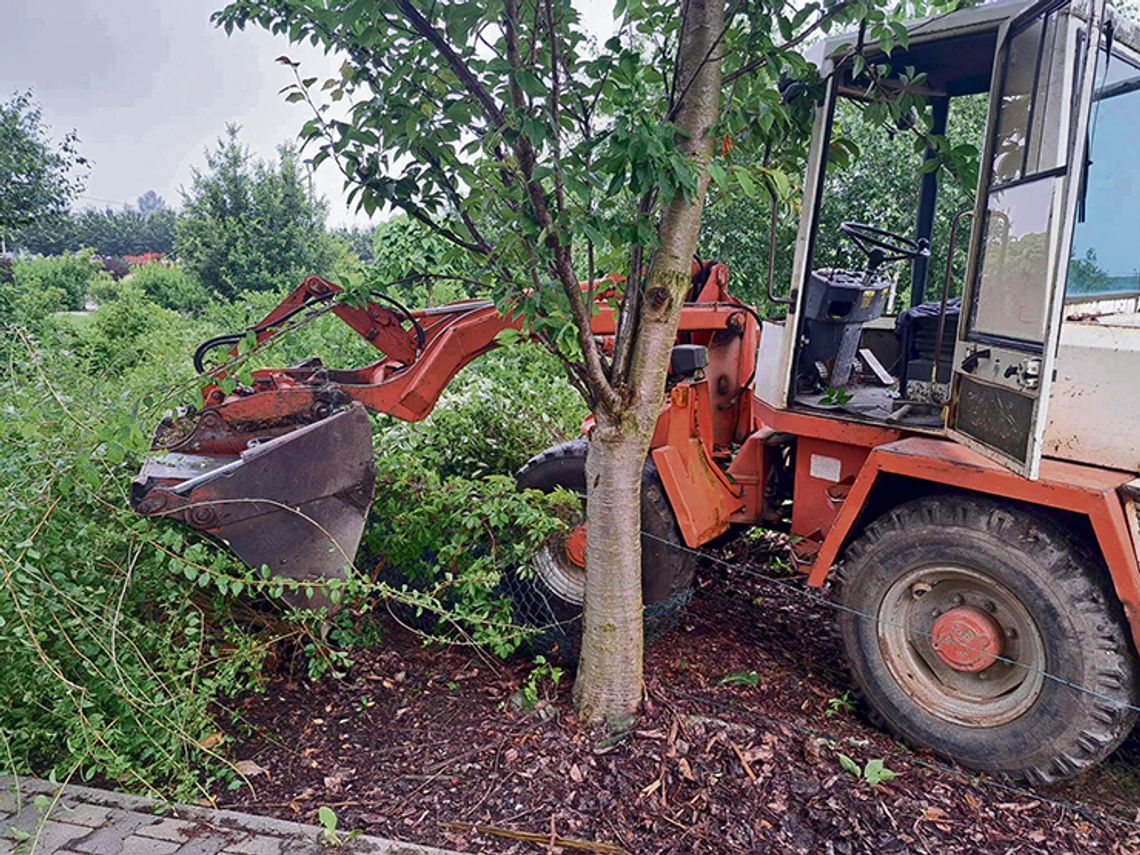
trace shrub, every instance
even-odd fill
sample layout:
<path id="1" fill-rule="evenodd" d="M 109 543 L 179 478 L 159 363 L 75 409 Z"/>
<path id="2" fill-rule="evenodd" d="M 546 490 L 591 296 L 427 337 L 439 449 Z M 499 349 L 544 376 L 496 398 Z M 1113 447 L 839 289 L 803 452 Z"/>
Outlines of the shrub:
<path id="1" fill-rule="evenodd" d="M 142 360 L 154 359 L 149 348 L 178 323 L 178 315 L 149 300 L 144 292 L 132 282 L 127 281 L 117 286 L 115 299 L 101 306 L 94 312 L 92 323 L 80 333 L 84 351 L 98 370 L 112 375 Z"/>
<path id="2" fill-rule="evenodd" d="M 124 258 L 116 256 L 106 256 L 101 259 L 104 271 L 117 281 L 130 274 L 131 268 Z"/>
<path id="3" fill-rule="evenodd" d="M 386 419 L 374 442 L 380 453 L 394 449 L 423 461 L 445 477 L 472 477 L 489 474 L 514 474 L 528 459 L 544 449 L 577 435 L 587 412 L 582 400 L 566 381 L 555 358 L 531 344 L 496 351 L 472 363 L 451 382 L 432 414 L 424 422 L 412 424 Z"/>
<path id="4" fill-rule="evenodd" d="M 197 314 L 204 309 L 209 299 L 206 291 L 198 280 L 190 273 L 180 266 L 168 266 L 157 262 L 136 267 L 129 279 L 130 283 L 141 290 L 150 300 L 165 308 L 188 314 Z"/>
<path id="5" fill-rule="evenodd" d="M 65 310 L 83 310 L 90 284 L 97 276 L 106 276 L 91 250 L 83 250 L 77 253 L 69 253 L 58 256 L 15 260 L 12 270 L 16 286 L 23 291 L 44 290 L 52 288 L 59 289 L 65 296 Z"/>
<path id="6" fill-rule="evenodd" d="M 526 633 L 512 622 L 511 602 L 503 586 L 508 574 L 527 573 L 532 555 L 581 510 L 578 496 L 560 491 L 552 494 L 517 490 L 512 476 L 497 475 L 478 479 L 444 477 L 414 456 L 380 454 L 372 518 L 364 543 L 363 571 L 392 582 L 403 591 L 405 601 L 429 619 L 421 624 L 434 629 L 438 638 L 469 639 L 505 656 L 515 651 L 526 639 Z"/>

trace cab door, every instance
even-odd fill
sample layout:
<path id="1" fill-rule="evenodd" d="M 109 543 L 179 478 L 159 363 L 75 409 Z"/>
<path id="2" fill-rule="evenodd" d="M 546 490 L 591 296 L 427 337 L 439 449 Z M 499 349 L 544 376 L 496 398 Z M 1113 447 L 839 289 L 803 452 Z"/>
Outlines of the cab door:
<path id="1" fill-rule="evenodd" d="M 1010 21 L 999 36 L 990 100 L 988 137 L 983 156 L 971 256 L 956 347 L 948 428 L 954 438 L 1032 479 L 1037 477 L 1056 352 L 1081 178 L 1104 0 L 1051 1 L 1035 4 Z"/>

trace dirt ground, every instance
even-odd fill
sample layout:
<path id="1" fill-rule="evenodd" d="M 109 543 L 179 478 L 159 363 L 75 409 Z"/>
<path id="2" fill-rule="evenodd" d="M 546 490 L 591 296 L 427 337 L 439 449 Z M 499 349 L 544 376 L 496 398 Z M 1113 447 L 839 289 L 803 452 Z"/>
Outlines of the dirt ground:
<path id="1" fill-rule="evenodd" d="M 426 649 L 414 635 L 392 625 L 382 648 L 360 654 L 347 679 L 316 684 L 282 675 L 263 694 L 244 699 L 238 739 L 252 785 L 221 797 L 226 806 L 314 823 L 320 806 L 335 810 L 340 828 L 462 850 L 498 853 L 563 852 L 644 853 L 1139 852 L 1140 840 L 1140 743 L 1133 739 L 1098 769 L 1066 787 L 1034 791 L 1010 788 L 951 767 L 929 754 L 914 754 L 868 724 L 861 711 L 848 703 L 847 684 L 830 631 L 831 610 L 787 588 L 714 563 L 703 568 L 697 593 L 680 624 L 652 644 L 647 654 L 645 714 L 632 732 L 613 738 L 583 727 L 574 717 L 568 693 L 571 673 L 531 711 L 511 703 L 533 666 L 525 659 L 507 663 L 478 657 L 469 649 Z M 879 759 L 896 777 L 874 785 L 844 766 L 843 754 L 862 770 Z M 766 555 L 742 544 L 727 556 L 757 565 Z"/>

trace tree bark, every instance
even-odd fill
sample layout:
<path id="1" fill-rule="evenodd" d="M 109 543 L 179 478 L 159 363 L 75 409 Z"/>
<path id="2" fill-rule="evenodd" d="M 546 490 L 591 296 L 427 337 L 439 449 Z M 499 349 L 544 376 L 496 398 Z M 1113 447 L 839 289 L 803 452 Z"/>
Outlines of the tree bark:
<path id="1" fill-rule="evenodd" d="M 582 719 L 622 727 L 636 715 L 643 689 L 643 633 L 640 519 L 642 470 L 654 428 L 661 411 L 668 365 L 685 296 L 691 284 L 691 260 L 695 249 L 708 182 L 708 163 L 713 151 L 712 131 L 717 118 L 722 75 L 720 45 L 724 23 L 724 0 L 683 0 L 679 5 L 683 20 L 677 68 L 678 90 L 682 96 L 675 112 L 675 122 L 681 130 L 677 145 L 692 159 L 700 177 L 696 192 L 686 198 L 679 193 L 665 208 L 658 229 L 659 244 L 652 258 L 636 318 L 623 318 L 621 323 L 636 323 L 627 376 L 612 378 L 621 400 L 613 410 L 598 407 L 587 460 L 587 569 L 581 657 L 573 695 Z"/>

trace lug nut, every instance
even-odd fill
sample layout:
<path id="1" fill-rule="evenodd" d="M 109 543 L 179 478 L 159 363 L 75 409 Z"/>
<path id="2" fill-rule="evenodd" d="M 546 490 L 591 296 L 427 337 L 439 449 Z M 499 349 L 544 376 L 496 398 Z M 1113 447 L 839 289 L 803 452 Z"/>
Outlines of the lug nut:
<path id="1" fill-rule="evenodd" d="M 959 594 L 955 594 L 951 599 L 952 605 L 958 606 L 962 605 L 964 601 L 963 597 Z"/>

